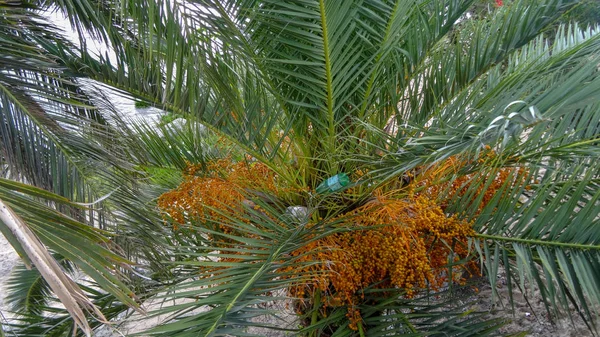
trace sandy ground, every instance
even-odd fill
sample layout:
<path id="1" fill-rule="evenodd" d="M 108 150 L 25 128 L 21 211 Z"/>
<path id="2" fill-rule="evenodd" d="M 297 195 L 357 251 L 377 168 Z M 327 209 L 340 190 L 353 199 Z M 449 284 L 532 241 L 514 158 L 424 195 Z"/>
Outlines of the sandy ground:
<path id="1" fill-rule="evenodd" d="M 543 302 L 540 297 L 538 291 L 533 291 L 526 299 L 520 291 L 513 291 L 514 308 L 514 312 L 509 303 L 509 295 L 504 273 L 501 272 L 498 276 L 497 289 L 497 294 L 494 298 L 494 303 L 492 303 L 492 290 L 490 284 L 485 284 L 480 287 L 480 291 L 476 296 L 476 303 L 474 309 L 481 311 L 489 311 L 489 318 L 507 318 L 512 321 L 502 328 L 499 332 L 515 334 L 521 332 L 527 332 L 526 336 L 539 337 L 553 336 L 560 337 L 572 337 L 576 336 L 581 337 L 589 337 L 593 336 L 582 319 L 573 309 L 571 312 L 571 317 L 566 313 L 557 318 L 550 317 L 547 312 Z M 600 319 L 596 318 L 596 324 L 600 324 Z"/>
<path id="2" fill-rule="evenodd" d="M 4 322 L 8 317 L 7 308 L 4 302 L 4 298 L 6 293 L 5 288 L 6 282 L 12 269 L 17 263 L 19 259 L 17 254 L 2 234 L 0 234 L 0 322 Z"/>
<path id="3" fill-rule="evenodd" d="M 508 318 L 513 321 L 501 329 L 503 333 L 517 333 L 523 331 L 528 331 L 526 336 L 539 337 L 553 336 L 560 337 L 564 336 L 569 337 L 584 337 L 593 336 L 580 318 L 573 312 L 573 322 L 566 314 L 558 319 L 553 320 L 548 317 L 543 304 L 535 294 L 529 300 L 531 307 L 520 293 L 513 294 L 515 301 L 515 307 L 514 316 L 508 302 L 508 290 L 500 274 L 497 291 L 504 304 L 492 304 L 491 300 L 492 292 L 490 286 L 485 284 L 480 287 L 480 292 L 472 297 L 476 302 L 473 309 L 491 312 L 489 317 L 498 318 Z M 18 262 L 19 257 L 1 234 L 0 236 L 0 314 L 0 320 L 4 321 L 7 317 L 7 307 L 4 302 L 6 281 L 12 269 Z M 121 326 L 117 325 L 111 329 L 101 329 L 96 336 L 103 337 L 109 337 L 126 336 L 133 332 L 137 332 L 160 322 L 160 319 L 145 319 L 136 314 Z M 289 334 L 273 331 L 251 331 L 268 337 L 289 336 Z M 284 325 L 293 324 L 293 318 L 288 316 L 285 322 L 277 322 Z M 148 303 L 147 310 L 157 305 Z"/>

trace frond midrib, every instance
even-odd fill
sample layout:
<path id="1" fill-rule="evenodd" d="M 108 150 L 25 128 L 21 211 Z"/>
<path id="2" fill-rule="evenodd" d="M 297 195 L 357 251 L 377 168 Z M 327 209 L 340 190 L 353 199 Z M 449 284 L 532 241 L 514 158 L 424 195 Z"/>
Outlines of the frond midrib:
<path id="1" fill-rule="evenodd" d="M 523 244 L 531 246 L 543 246 L 560 248 L 564 249 L 593 250 L 600 251 L 600 245 L 594 244 L 588 244 L 574 243 L 554 241 L 546 241 L 538 239 L 530 239 L 510 237 L 505 236 L 501 235 L 495 235 L 479 233 L 474 236 L 481 239 L 505 242 Z"/>
<path id="2" fill-rule="evenodd" d="M 335 152 L 335 137 L 336 133 L 335 128 L 335 119 L 333 107 L 334 103 L 333 92 L 333 84 L 332 73 L 331 56 L 329 36 L 327 25 L 327 21 L 325 9 L 325 0 L 319 0 L 319 6 L 323 38 L 323 42 L 326 77 L 326 88 L 327 100 L 326 104 L 327 110 L 328 132 L 328 152 L 332 154 Z"/>

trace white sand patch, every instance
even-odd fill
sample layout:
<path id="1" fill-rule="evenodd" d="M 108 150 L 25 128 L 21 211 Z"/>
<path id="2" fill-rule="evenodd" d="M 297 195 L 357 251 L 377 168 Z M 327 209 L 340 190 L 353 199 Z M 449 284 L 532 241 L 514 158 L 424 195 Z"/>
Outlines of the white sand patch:
<path id="1" fill-rule="evenodd" d="M 5 318 L 8 318 L 8 308 L 5 303 L 4 299 L 6 295 L 6 282 L 14 266 L 18 263 L 19 259 L 18 255 L 4 236 L 0 233 L 0 315 L 0 322 L 4 322 Z"/>

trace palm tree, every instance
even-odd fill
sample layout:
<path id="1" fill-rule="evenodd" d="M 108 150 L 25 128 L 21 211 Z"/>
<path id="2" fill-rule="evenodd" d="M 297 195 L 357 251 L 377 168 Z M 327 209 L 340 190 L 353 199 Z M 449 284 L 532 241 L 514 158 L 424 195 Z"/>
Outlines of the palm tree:
<path id="1" fill-rule="evenodd" d="M 555 36 L 543 35 L 575 1 L 506 1 L 499 7 L 481 8 L 469 0 L 257 1 L 86 1 L 72 2 L 0 2 L 3 13 L 0 84 L 3 158 L 6 169 L 0 199 L 37 237 L 57 254 L 57 261 L 72 261 L 98 285 L 79 287 L 89 300 L 69 307 L 77 325 L 85 330 L 100 325 L 91 318 L 83 319 L 76 307 L 97 308 L 107 320 L 137 303 L 129 297 L 132 289 L 139 299 L 176 299 L 178 303 L 153 312 L 170 315 L 167 321 L 146 334 L 170 336 L 205 335 L 243 335 L 256 326 L 314 336 L 437 334 L 491 335 L 500 324 L 455 306 L 457 292 L 450 288 L 448 300 L 433 300 L 435 292 L 388 282 L 389 275 L 360 287 L 361 301 L 324 305 L 340 287 L 319 288 L 309 267 L 327 265 L 306 249 L 355 233 L 380 233 L 382 222 L 359 228 L 353 214 L 370 214 L 374 198 L 392 195 L 387 201 L 413 203 L 413 195 L 427 196 L 445 217 L 473 225 L 468 240 L 446 240 L 444 269 L 452 277 L 454 267 L 478 260 L 493 289 L 500 264 L 506 269 L 509 289 L 537 286 L 549 311 L 555 314 L 572 304 L 593 330 L 600 303 L 599 238 L 598 139 L 600 38 L 595 27 L 581 29 L 576 23 L 559 27 Z M 280 185 L 268 190 L 250 184 L 232 204 L 210 203 L 213 218 L 185 213 L 182 219 L 172 219 L 155 206 L 157 198 L 181 183 L 203 188 L 209 179 L 232 179 L 230 167 L 223 178 L 210 171 L 224 151 L 242 166 L 247 158 Z M 12 279 L 13 301 L 24 315 L 12 327 L 19 335 L 68 334 L 75 324 L 64 311 L 52 316 L 47 284 L 40 286 L 39 274 L 22 271 Z M 184 128 L 159 127 L 122 121 L 101 98 L 93 101 L 85 78 L 190 120 Z M 73 46 L 40 23 L 39 11 L 48 8 L 64 12 L 83 41 Z M 257 322 L 259 316 L 278 316 L 265 305 L 274 301 L 287 302 L 292 294 L 298 301 L 291 304 L 303 316 L 301 329 Z M 343 172 L 354 180 L 347 190 L 326 194 L 314 192 L 323 180 Z M 109 46 L 107 55 L 92 55 L 83 36 L 96 38 Z M 149 272 L 143 279 L 127 266 L 133 259 Z M 289 289 L 313 284 L 307 297 Z M 18 251 L 25 244 L 11 235 L 2 228 Z M 290 207 L 307 213 L 303 219 L 290 215 Z M 211 202 L 209 189 L 203 189 L 203 204 Z M 40 297 L 18 298 L 19 291 Z M 222 152 L 206 153 L 207 144 Z M 180 175 L 187 168 L 197 175 Z"/>

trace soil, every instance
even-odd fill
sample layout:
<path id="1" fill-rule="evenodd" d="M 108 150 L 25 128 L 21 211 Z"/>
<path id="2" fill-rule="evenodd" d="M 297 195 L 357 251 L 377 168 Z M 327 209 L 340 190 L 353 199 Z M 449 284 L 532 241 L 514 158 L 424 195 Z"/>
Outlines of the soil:
<path id="1" fill-rule="evenodd" d="M 551 336 L 562 337 L 584 337 L 593 336 L 582 320 L 575 312 L 571 312 L 572 320 L 566 314 L 557 319 L 551 319 L 546 312 L 544 305 L 535 292 L 528 296 L 529 304 L 523 295 L 517 292 L 513 294 L 515 302 L 514 314 L 508 302 L 508 290 L 503 279 L 504 275 L 500 274 L 498 278 L 497 292 L 500 299 L 492 303 L 492 290 L 489 284 L 483 284 L 477 294 L 471 298 L 476 301 L 473 309 L 489 312 L 490 318 L 507 318 L 513 320 L 502 328 L 501 332 L 514 334 L 526 331 L 524 336 L 541 337 Z M 6 282 L 13 267 L 18 263 L 18 256 L 4 237 L 0 234 L 0 322 L 6 322 L 10 317 L 7 306 L 4 302 Z M 145 319 L 136 314 L 123 325 L 104 329 L 98 332 L 96 336 L 105 337 L 126 336 L 133 332 L 141 331 L 159 322 L 155 319 Z M 251 332 L 269 337 L 288 336 L 290 334 L 274 331 L 267 332 L 256 329 Z M 284 325 L 293 324 L 289 320 L 292 316 L 288 316 Z M 271 322 L 282 326 L 282 322 Z M 157 304 L 149 303 L 150 308 Z"/>

